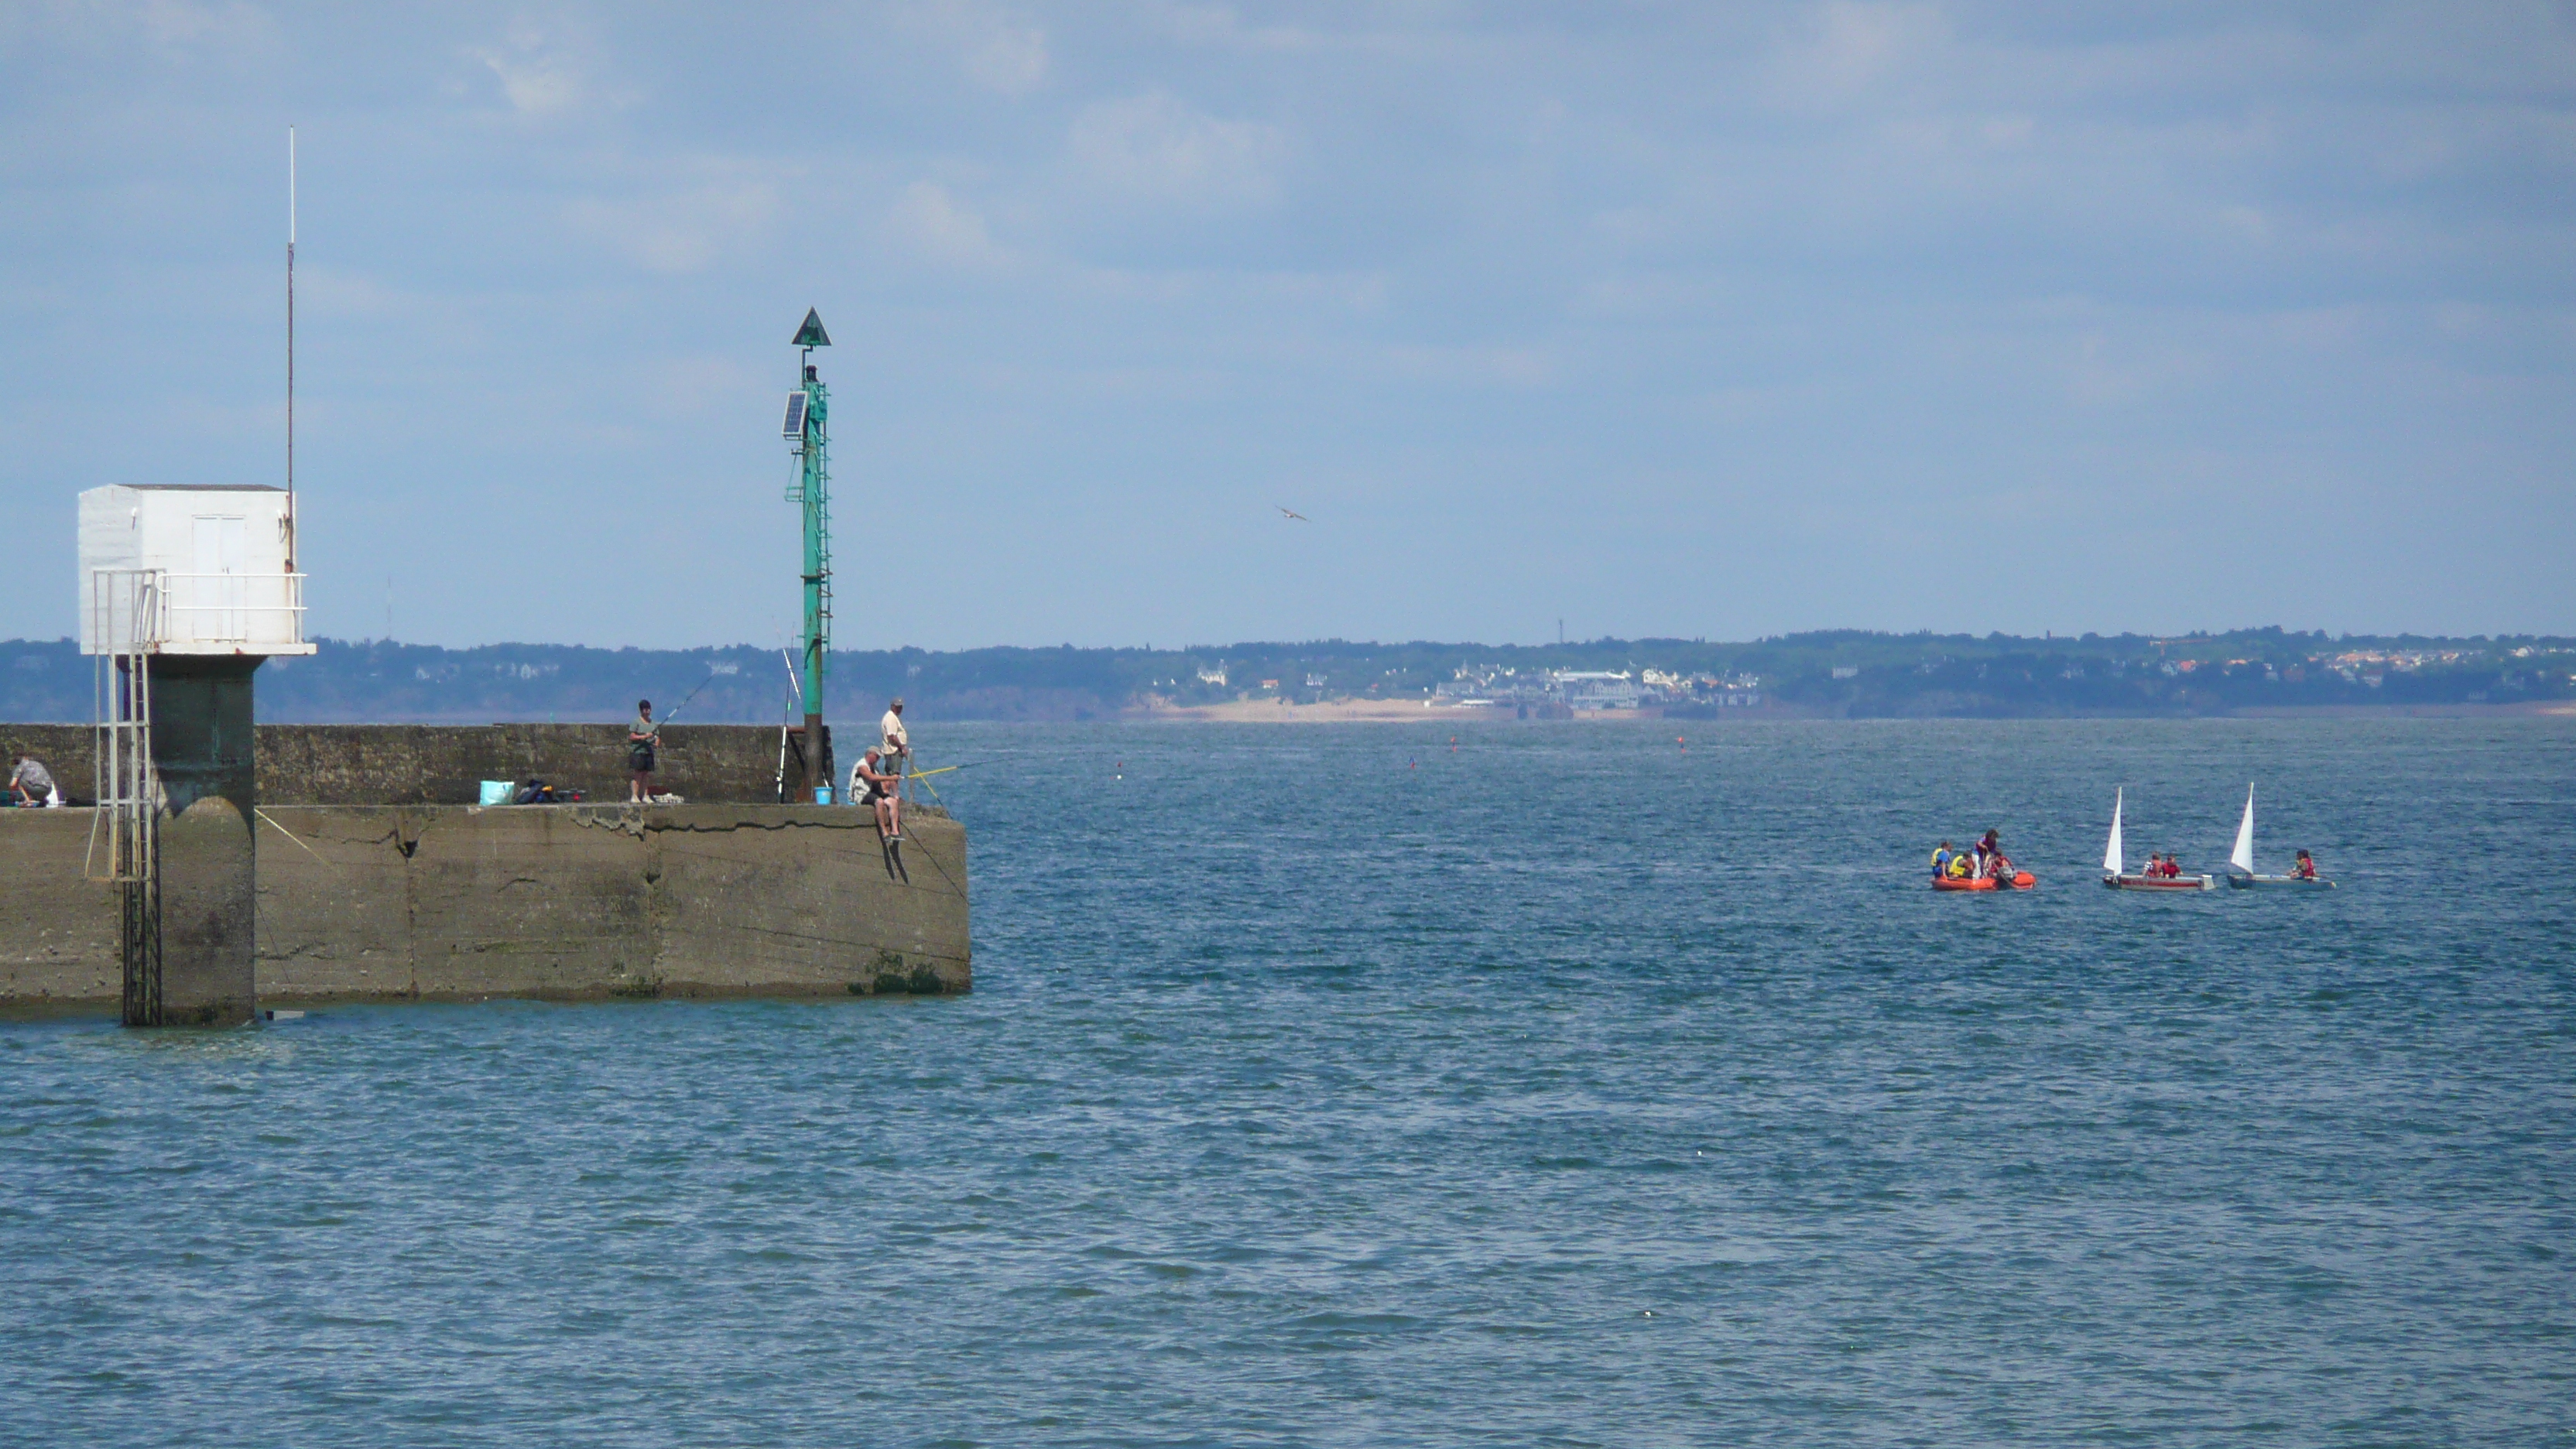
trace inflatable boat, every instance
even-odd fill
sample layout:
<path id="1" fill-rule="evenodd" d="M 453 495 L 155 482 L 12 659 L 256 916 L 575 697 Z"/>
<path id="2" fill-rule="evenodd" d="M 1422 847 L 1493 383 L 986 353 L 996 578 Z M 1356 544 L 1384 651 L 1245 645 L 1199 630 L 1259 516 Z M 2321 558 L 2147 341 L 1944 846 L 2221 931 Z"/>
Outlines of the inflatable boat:
<path id="1" fill-rule="evenodd" d="M 2018 871 L 2009 878 L 1980 877 L 1974 878 L 1936 878 L 1932 883 L 1933 890 L 1940 891 L 1989 892 L 2003 890 L 2029 890 L 2036 886 L 2035 876 L 2027 871 Z"/>

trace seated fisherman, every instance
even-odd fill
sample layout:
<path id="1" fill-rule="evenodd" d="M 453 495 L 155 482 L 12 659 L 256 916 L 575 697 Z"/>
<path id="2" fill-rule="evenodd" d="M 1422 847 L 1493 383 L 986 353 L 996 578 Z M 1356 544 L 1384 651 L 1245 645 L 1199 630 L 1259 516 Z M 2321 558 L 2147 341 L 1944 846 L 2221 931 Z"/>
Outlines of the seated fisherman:
<path id="1" fill-rule="evenodd" d="M 20 806 L 61 806 L 62 800 L 53 777 L 41 762 L 29 756 L 19 756 L 7 786 Z"/>
<path id="2" fill-rule="evenodd" d="M 898 797 L 899 777 L 890 772 L 896 767 L 881 746 L 870 746 L 853 768 L 849 790 L 853 802 L 872 806 L 882 840 L 897 841 L 901 840 Z"/>

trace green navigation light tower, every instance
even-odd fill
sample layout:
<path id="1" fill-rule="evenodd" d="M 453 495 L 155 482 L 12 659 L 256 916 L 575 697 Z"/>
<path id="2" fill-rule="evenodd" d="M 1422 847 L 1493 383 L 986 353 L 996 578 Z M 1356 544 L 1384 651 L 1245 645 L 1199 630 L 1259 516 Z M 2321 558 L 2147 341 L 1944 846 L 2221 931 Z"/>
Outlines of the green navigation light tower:
<path id="1" fill-rule="evenodd" d="M 791 344 L 800 349 L 800 387 L 788 396 L 782 436 L 794 445 L 800 466 L 786 499 L 803 507 L 803 615 L 801 684 L 807 799 L 832 783 L 832 768 L 823 743 L 823 698 L 831 616 L 829 476 L 827 454 L 828 393 L 810 361 L 811 349 L 831 345 L 817 311 L 811 308 Z"/>

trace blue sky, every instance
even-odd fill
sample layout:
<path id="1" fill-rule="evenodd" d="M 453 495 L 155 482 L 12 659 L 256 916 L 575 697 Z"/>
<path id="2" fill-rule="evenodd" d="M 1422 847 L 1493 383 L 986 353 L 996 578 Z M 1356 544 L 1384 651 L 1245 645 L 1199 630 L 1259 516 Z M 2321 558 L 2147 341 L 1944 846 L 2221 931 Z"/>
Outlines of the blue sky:
<path id="1" fill-rule="evenodd" d="M 1730 637 L 1821 627 L 2114 631 L 2273 623 L 2351 631 L 2576 631 L 2576 10 L 2557 4 L 1048 5 L 948 3 L 831 6 L 60 4 L 0 3 L 0 502 L 17 548 L 0 578 L 0 636 L 71 632 L 74 495 L 103 483 L 279 481 L 286 125 L 301 128 L 299 461 L 313 630 L 441 643 L 776 644 L 794 627 L 796 526 L 778 420 L 807 306 L 832 330 L 841 643 L 849 647 L 1376 638 Z"/>

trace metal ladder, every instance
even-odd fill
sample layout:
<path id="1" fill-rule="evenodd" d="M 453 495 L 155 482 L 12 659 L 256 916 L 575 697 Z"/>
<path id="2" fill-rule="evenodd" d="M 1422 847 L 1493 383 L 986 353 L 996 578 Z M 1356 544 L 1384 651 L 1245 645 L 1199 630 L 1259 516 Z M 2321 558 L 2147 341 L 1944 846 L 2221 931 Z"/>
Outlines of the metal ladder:
<path id="1" fill-rule="evenodd" d="M 88 879 L 117 884 L 120 900 L 121 1018 L 126 1026 L 159 1026 L 163 1018 L 161 901 L 158 824 L 163 800 L 151 753 L 151 656 L 160 641 L 164 588 L 159 570 L 98 570 L 91 575 L 91 638 L 95 643 L 93 784 L 96 803 L 84 873 Z"/>

